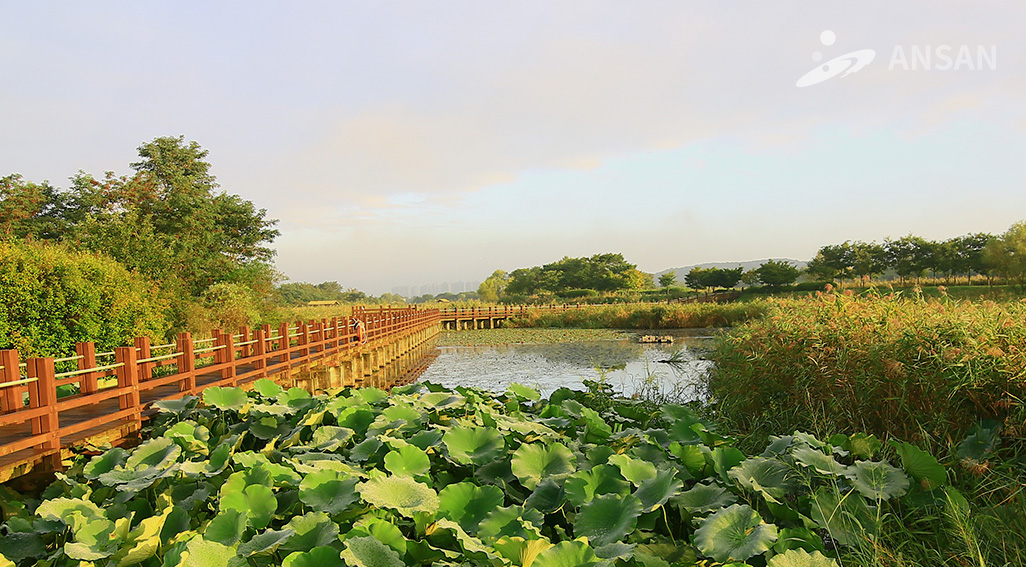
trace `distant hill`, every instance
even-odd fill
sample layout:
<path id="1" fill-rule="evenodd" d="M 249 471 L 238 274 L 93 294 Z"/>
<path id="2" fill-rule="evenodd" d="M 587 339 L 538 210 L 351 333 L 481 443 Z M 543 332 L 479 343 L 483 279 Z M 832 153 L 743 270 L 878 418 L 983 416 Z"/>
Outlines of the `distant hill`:
<path id="1" fill-rule="evenodd" d="M 706 263 L 666 269 L 655 273 L 655 279 L 657 282 L 660 275 L 671 271 L 676 273 L 676 280 L 679 284 L 683 284 L 685 276 L 694 268 L 710 268 L 733 269 L 741 265 L 745 271 L 757 268 L 766 262 L 771 259 L 756 260 L 737 262 L 718 262 Z M 773 258 L 773 260 L 790 262 L 793 265 L 800 269 L 804 269 L 808 262 L 785 258 Z"/>

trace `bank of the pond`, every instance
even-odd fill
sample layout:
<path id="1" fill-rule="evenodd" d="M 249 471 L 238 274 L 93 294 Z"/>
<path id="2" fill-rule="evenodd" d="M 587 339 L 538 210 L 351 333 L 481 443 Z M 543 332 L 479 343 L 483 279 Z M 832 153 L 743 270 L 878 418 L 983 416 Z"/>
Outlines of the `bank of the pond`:
<path id="1" fill-rule="evenodd" d="M 611 329 L 567 329 L 563 328 L 551 329 L 498 328 L 494 329 L 463 330 L 457 331 L 445 331 L 440 334 L 438 346 L 480 346 L 518 344 L 546 344 L 569 343 L 587 341 L 622 340 L 630 336 L 628 332 Z"/>

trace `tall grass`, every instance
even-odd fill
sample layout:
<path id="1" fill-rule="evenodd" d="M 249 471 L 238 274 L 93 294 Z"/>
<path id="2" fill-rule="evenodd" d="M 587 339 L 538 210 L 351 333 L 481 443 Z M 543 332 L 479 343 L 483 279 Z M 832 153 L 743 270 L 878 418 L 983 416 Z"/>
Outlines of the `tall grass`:
<path id="1" fill-rule="evenodd" d="M 716 353 L 716 368 L 709 381 L 710 391 L 724 416 L 745 431 L 765 426 L 776 433 L 800 428 L 832 433 L 861 431 L 913 441 L 934 443 L 961 438 L 969 427 L 984 417 L 1005 422 L 1005 433 L 1022 440 L 1026 381 L 1026 303 L 967 302 L 948 299 L 930 300 L 918 297 L 821 294 L 807 299 L 769 299 L 769 316 L 751 320 L 723 339 Z"/>
<path id="2" fill-rule="evenodd" d="M 509 325 L 519 327 L 646 329 L 729 327 L 764 316 L 770 303 L 757 301 L 748 303 L 658 304 L 620 304 L 584 307 L 564 312 L 532 311 L 525 316 L 511 321 Z"/>

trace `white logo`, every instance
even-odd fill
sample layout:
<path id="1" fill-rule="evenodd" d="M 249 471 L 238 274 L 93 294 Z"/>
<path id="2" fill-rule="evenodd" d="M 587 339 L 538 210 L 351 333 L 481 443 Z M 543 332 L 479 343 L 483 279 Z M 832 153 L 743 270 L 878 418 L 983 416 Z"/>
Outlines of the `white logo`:
<path id="1" fill-rule="evenodd" d="M 813 69 L 798 79 L 796 83 L 796 87 L 806 87 L 820 83 L 839 75 L 844 76 L 857 72 L 875 59 L 876 52 L 871 49 L 863 49 L 844 54 L 829 60 Z M 831 30 L 824 30 L 820 36 L 820 41 L 825 46 L 832 46 L 836 40 L 836 34 Z M 812 57 L 814 61 L 818 62 L 824 57 L 820 51 L 815 51 Z"/>

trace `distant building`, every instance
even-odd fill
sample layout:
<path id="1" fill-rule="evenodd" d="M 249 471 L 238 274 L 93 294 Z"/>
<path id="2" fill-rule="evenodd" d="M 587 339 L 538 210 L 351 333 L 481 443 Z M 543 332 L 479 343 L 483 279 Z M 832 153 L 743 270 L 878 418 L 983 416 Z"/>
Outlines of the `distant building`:
<path id="1" fill-rule="evenodd" d="M 315 301 L 309 301 L 306 306 L 336 306 L 341 304 L 338 300 L 319 300 Z"/>

